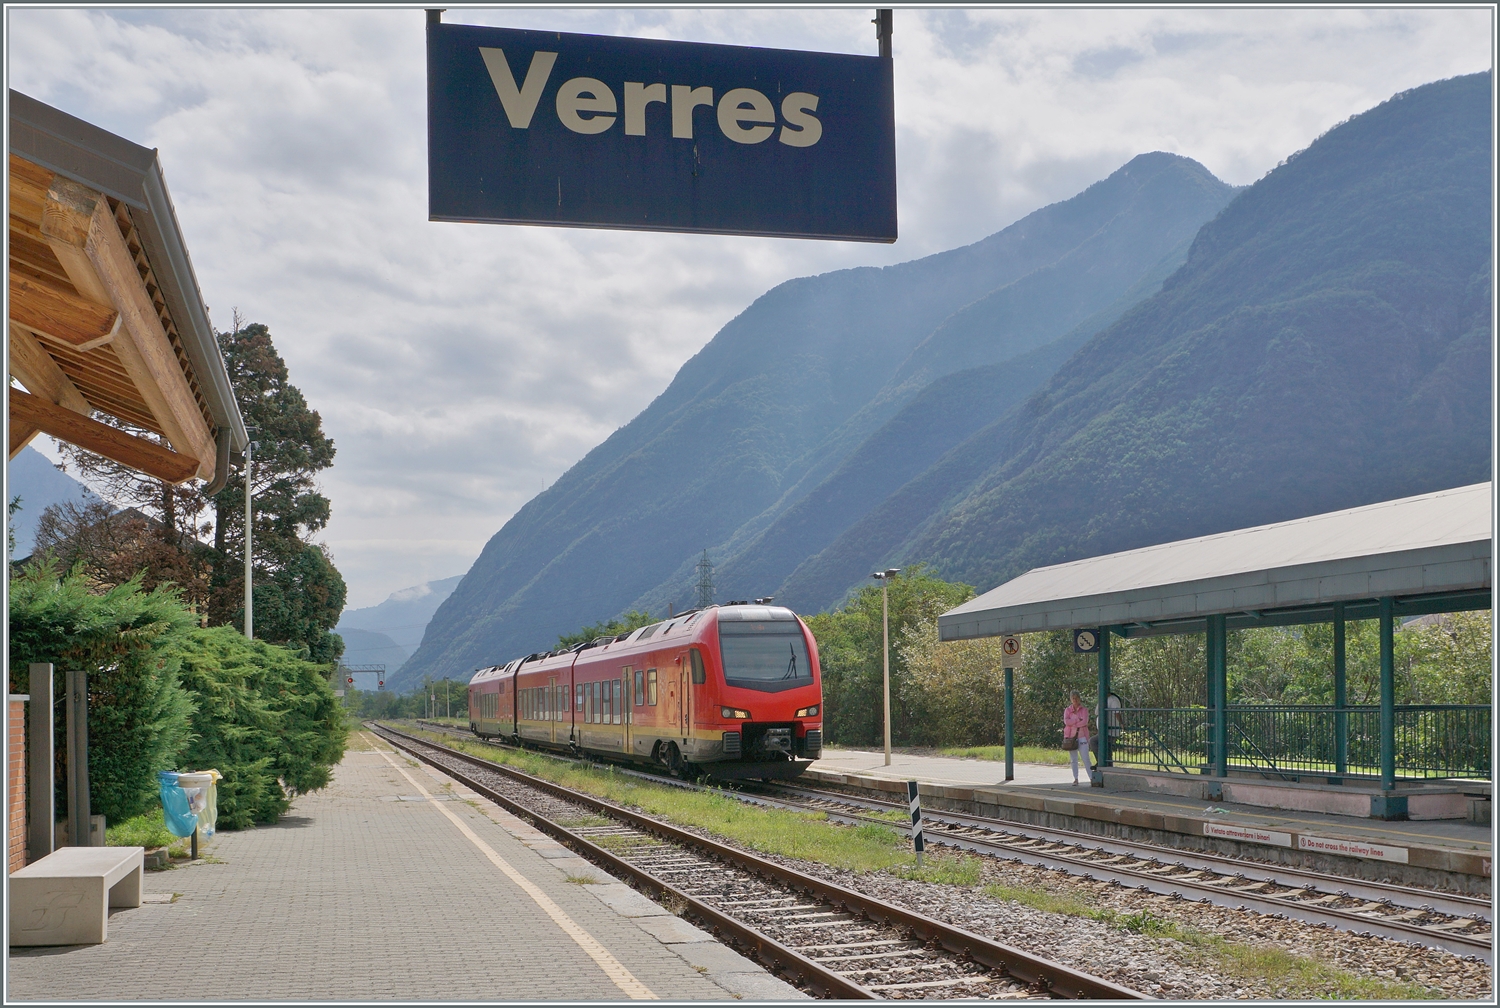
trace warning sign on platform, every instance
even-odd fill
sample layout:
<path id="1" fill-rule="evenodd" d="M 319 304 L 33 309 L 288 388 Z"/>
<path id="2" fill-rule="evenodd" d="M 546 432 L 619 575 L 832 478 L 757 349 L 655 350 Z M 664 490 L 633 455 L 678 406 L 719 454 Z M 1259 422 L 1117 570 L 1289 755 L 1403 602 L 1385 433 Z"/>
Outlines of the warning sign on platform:
<path id="1" fill-rule="evenodd" d="M 1203 822 L 1203 835 L 1214 837 L 1268 845 L 1291 847 L 1291 834 L 1250 827 L 1211 822 Z"/>
<path id="2" fill-rule="evenodd" d="M 1377 859 L 1403 863 L 1408 863 L 1408 849 L 1384 844 L 1344 839 L 1338 839 L 1309 836 L 1298 836 L 1298 849 L 1345 856 Z"/>

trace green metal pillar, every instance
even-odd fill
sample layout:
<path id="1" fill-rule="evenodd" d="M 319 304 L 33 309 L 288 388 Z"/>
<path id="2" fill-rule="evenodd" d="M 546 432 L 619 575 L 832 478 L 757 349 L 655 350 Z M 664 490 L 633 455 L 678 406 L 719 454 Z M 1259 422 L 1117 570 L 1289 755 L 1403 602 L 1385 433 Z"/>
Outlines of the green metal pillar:
<path id="1" fill-rule="evenodd" d="M 1348 727 L 1347 700 L 1345 607 L 1343 602 L 1335 602 L 1333 608 L 1333 643 L 1336 771 L 1341 777 L 1347 773 Z"/>
<path id="2" fill-rule="evenodd" d="M 1013 756 L 1014 734 L 1013 668 L 1008 667 L 1004 669 L 1004 734 L 1005 756 L 1005 780 L 1010 781 L 1014 779 L 1014 760 Z"/>
<path id="3" fill-rule="evenodd" d="M 1099 637 L 1098 664 L 1098 679 L 1096 725 L 1099 742 L 1098 759 L 1102 780 L 1102 768 L 1111 765 L 1109 749 L 1108 718 L 1107 700 L 1111 690 L 1110 646 L 1111 627 L 1101 627 Z"/>
<path id="4" fill-rule="evenodd" d="M 1210 702 L 1212 710 L 1212 722 L 1210 755 L 1214 776 L 1227 777 L 1228 768 L 1227 695 L 1227 637 L 1226 616 L 1222 614 L 1208 616 L 1206 622 L 1206 645 Z"/>
<path id="5" fill-rule="evenodd" d="M 1379 601 L 1380 689 L 1380 767 L 1382 791 L 1395 791 L 1394 661 L 1394 598 L 1382 597 Z"/>

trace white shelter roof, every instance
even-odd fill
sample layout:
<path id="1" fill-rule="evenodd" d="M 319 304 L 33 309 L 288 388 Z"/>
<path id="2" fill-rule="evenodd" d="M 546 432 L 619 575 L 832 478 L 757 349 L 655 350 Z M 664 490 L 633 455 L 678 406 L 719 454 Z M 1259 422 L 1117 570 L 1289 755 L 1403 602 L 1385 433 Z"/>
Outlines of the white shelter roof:
<path id="1" fill-rule="evenodd" d="M 1278 523 L 1141 548 L 1032 570 L 940 616 L 940 639 L 953 640 L 1017 633 L 1115 625 L 1127 636 L 1202 630 L 1207 615 L 1230 614 L 1230 627 L 1315 622 L 1331 618 L 1333 602 L 1345 602 L 1347 619 L 1369 618 L 1379 597 L 1396 597 L 1399 615 L 1488 607 L 1491 584 L 1492 487 L 1488 482 Z"/>

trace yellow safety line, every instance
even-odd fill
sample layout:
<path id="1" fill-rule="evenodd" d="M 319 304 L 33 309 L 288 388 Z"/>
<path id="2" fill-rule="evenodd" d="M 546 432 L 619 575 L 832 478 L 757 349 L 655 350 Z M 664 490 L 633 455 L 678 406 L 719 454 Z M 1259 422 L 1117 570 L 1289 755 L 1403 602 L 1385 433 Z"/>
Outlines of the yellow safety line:
<path id="1" fill-rule="evenodd" d="M 441 812 L 512 881 L 522 889 L 590 958 L 594 960 L 617 987 L 632 999 L 656 999 L 656 995 L 538 887 L 518 871 L 476 834 L 455 813 L 433 798 L 429 792 L 383 749 L 375 749 L 435 807 Z"/>

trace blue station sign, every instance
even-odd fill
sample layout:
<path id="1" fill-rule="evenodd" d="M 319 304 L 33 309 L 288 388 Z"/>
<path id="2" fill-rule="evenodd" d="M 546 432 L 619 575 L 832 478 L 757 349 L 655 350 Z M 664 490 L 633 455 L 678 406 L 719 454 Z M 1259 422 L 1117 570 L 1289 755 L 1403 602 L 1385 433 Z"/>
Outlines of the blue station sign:
<path id="1" fill-rule="evenodd" d="M 897 238 L 892 63 L 888 58 L 431 23 L 427 27 L 429 219 L 890 242 Z"/>

